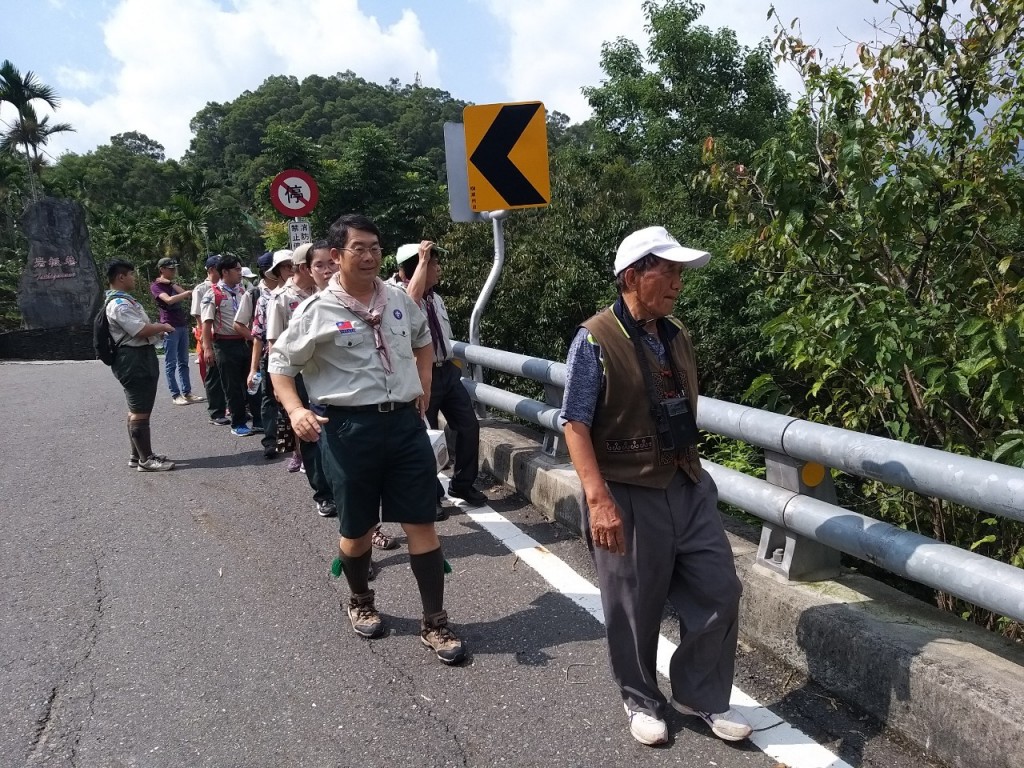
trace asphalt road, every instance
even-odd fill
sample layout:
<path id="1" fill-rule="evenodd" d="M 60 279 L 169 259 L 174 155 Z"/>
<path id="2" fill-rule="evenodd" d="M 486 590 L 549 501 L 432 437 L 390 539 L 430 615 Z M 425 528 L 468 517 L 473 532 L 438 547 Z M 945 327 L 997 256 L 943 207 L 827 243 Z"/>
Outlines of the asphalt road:
<path id="1" fill-rule="evenodd" d="M 317 517 L 303 474 L 287 475 L 282 461 L 265 462 L 257 438 L 234 438 L 226 428 L 208 425 L 203 405 L 174 407 L 162 386 L 153 420 L 154 448 L 179 463 L 175 472 L 147 474 L 128 469 L 124 395 L 107 367 L 96 361 L 38 365 L 0 364 L 0 567 L 4 587 L 0 603 L 0 766 L 269 766 L 703 766 L 773 768 L 779 764 L 752 746 L 719 743 L 697 720 L 669 714 L 670 745 L 649 749 L 633 741 L 607 670 L 603 628 L 462 513 L 438 526 L 454 573 L 448 577 L 446 603 L 455 628 L 471 647 L 471 661 L 459 668 L 445 668 L 418 641 L 419 600 L 404 548 L 374 555 L 381 571 L 375 586 L 390 632 L 375 642 L 355 637 L 339 606 L 348 589 L 328 574 L 336 549 L 336 523 Z M 757 652 L 742 649 L 736 684 L 857 766 L 919 766 L 926 762 L 886 736 L 883 728 Z M 589 556 L 574 534 L 545 520 L 519 498 L 492 484 L 491 505 L 593 582 Z"/>

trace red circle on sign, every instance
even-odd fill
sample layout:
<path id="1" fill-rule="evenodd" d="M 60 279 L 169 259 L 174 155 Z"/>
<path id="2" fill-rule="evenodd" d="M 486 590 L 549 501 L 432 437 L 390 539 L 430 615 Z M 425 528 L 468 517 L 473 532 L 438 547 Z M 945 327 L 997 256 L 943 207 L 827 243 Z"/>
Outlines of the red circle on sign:
<path id="1" fill-rule="evenodd" d="M 317 184 L 309 174 L 300 170 L 293 169 L 280 172 L 273 180 L 270 186 L 270 195 L 273 206 L 283 215 L 291 217 L 298 217 L 305 216 L 312 212 L 318 200 L 319 194 Z"/>

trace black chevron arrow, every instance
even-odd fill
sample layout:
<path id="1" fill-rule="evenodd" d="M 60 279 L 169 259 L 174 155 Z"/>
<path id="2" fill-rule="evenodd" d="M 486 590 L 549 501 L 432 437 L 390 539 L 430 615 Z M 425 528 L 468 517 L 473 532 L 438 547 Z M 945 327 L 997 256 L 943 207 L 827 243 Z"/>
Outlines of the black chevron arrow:
<path id="1" fill-rule="evenodd" d="M 503 106 L 471 156 L 470 161 L 505 201 L 510 206 L 542 205 L 547 202 L 509 158 L 510 153 L 522 135 L 530 121 L 542 105 L 538 102 Z"/>

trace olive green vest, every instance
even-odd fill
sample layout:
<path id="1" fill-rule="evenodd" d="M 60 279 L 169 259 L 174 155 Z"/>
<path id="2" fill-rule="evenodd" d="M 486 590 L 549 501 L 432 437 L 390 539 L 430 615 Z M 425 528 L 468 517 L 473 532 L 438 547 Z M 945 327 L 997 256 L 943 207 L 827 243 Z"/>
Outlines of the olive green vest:
<path id="1" fill-rule="evenodd" d="M 591 436 L 599 468 L 605 480 L 654 488 L 666 488 L 679 468 L 694 482 L 700 482 L 701 467 L 696 448 L 690 447 L 680 456 L 660 450 L 655 422 L 650 412 L 649 397 L 632 342 L 625 328 L 609 307 L 582 324 L 601 348 L 605 382 L 602 394 L 599 398 L 591 430 Z M 695 357 L 688 333 L 678 320 L 669 316 L 668 321 L 679 329 L 670 343 L 672 358 L 681 374 L 690 405 L 696 415 L 698 386 Z M 670 372 L 663 371 L 653 351 L 642 343 L 658 397 L 662 398 L 675 389 Z"/>

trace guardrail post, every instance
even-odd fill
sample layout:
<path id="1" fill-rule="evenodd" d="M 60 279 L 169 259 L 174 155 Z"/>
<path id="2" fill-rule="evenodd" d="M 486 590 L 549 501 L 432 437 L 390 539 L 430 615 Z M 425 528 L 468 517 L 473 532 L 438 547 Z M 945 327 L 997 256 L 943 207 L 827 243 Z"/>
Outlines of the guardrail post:
<path id="1" fill-rule="evenodd" d="M 764 523 L 756 559 L 756 563 L 792 581 L 815 581 L 833 578 L 839 574 L 841 552 L 770 523 Z M 774 452 L 765 450 L 766 480 L 771 484 L 830 503 L 836 504 L 835 488 L 828 468 L 814 462 L 807 462 Z"/>
<path id="2" fill-rule="evenodd" d="M 554 430 L 546 429 L 544 435 L 542 447 L 546 455 L 561 459 L 569 457 L 563 436 Z M 548 384 L 544 384 L 545 397 L 544 402 L 553 407 L 562 408 L 563 387 Z"/>

